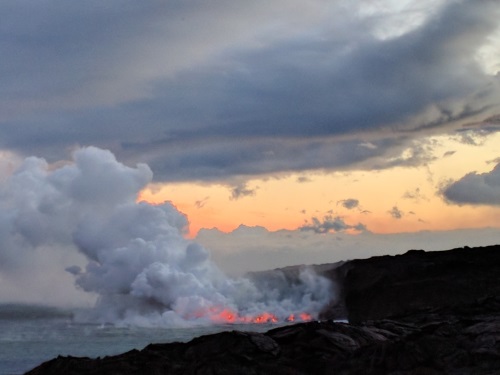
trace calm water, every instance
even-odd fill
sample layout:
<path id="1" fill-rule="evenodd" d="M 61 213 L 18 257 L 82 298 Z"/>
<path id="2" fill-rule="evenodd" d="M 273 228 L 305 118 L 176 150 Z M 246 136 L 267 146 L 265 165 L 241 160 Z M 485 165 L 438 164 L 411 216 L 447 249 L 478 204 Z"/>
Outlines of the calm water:
<path id="1" fill-rule="evenodd" d="M 185 342 L 197 336 L 233 329 L 260 331 L 267 331 L 277 325 L 233 325 L 172 329 L 160 328 L 119 327 L 77 323 L 73 321 L 71 312 L 46 307 L 18 305 L 0 305 L 0 375 L 22 374 L 43 362 L 61 355 L 83 356 L 94 357 L 119 354 L 135 348 L 140 350 L 150 343 L 156 343 L 180 341 Z"/>

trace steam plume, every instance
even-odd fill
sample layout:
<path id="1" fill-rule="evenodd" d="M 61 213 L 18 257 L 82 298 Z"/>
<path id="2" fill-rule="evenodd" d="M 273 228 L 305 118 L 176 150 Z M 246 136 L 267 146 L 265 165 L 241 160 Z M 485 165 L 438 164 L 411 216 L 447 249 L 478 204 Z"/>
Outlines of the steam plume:
<path id="1" fill-rule="evenodd" d="M 274 281 L 245 278 L 233 279 L 226 277 L 210 259 L 210 253 L 200 245 L 185 238 L 188 221 L 171 203 L 156 205 L 136 201 L 138 194 L 152 179 L 152 173 L 147 165 L 140 164 L 133 168 L 120 164 L 111 152 L 92 147 L 80 149 L 73 154 L 73 161 L 57 168 L 50 167 L 45 160 L 32 157 L 26 159 L 10 176 L 1 182 L 0 203 L 2 210 L 0 216 L 0 260 L 4 266 L 0 272 L 7 272 L 7 265 L 20 258 L 19 252 L 25 253 L 25 257 L 48 248 L 59 248 L 67 252 L 79 252 L 85 256 L 86 267 L 70 266 L 66 270 L 74 275 L 77 288 L 99 295 L 92 317 L 102 322 L 119 322 L 144 325 L 172 325 L 229 321 L 249 321 L 265 313 L 279 320 L 306 312 L 314 317 L 330 299 L 331 286 L 329 281 L 304 268 L 293 282 L 279 274 Z"/>

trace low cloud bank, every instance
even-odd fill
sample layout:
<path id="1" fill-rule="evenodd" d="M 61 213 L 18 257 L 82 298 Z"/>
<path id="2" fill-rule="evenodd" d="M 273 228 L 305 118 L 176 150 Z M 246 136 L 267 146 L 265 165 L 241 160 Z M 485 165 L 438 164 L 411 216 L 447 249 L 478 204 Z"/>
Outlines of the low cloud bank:
<path id="1" fill-rule="evenodd" d="M 236 276 L 244 274 L 249 271 L 262 271 L 275 268 L 303 264 L 307 265 L 316 264 L 332 263 L 348 260 L 366 258 L 373 256 L 401 254 L 411 249 L 422 249 L 427 251 L 444 250 L 466 246 L 472 247 L 492 245 L 498 243 L 500 228 L 461 229 L 442 231 L 423 231 L 408 233 L 379 234 L 368 231 L 364 231 L 354 234 L 343 231 L 323 233 L 318 233 L 314 231 L 292 230 L 269 231 L 262 227 L 253 227 L 241 226 L 232 232 L 225 233 L 216 229 L 202 229 L 195 239 L 210 250 L 213 258 L 225 273 Z"/>

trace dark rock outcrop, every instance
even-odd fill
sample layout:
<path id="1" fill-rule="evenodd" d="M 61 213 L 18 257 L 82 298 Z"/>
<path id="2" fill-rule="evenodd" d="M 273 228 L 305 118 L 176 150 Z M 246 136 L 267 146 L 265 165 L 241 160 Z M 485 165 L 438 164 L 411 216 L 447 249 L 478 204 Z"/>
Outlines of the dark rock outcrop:
<path id="1" fill-rule="evenodd" d="M 473 304 L 457 306 L 451 309 L 424 310 L 393 320 L 370 321 L 357 325 L 343 324 L 330 321 L 305 323 L 277 328 L 264 334 L 233 331 L 200 337 L 187 343 L 153 344 L 140 351 L 135 350 L 121 355 L 99 359 L 60 357 L 45 363 L 31 371 L 28 375 L 91 374 L 265 374 L 406 374 L 498 374 L 500 367 L 500 298 L 490 298 Z"/>
<path id="2" fill-rule="evenodd" d="M 265 333 L 231 331 L 197 338 L 188 343 L 152 344 L 140 351 L 135 350 L 117 356 L 94 359 L 87 358 L 59 357 L 43 364 L 27 373 L 31 375 L 86 374 L 337 374 L 480 374 L 500 374 L 500 245 L 481 248 L 465 248 L 439 252 L 410 251 L 403 255 L 378 257 L 347 262 L 333 266 L 316 266 L 317 272 L 336 281 L 341 297 L 324 311 L 324 317 L 349 317 L 351 324 L 335 323 L 331 320 L 298 324 L 277 328 Z M 293 277 L 293 270 L 288 270 L 287 277 Z"/>
<path id="3" fill-rule="evenodd" d="M 342 295 L 341 299 L 345 305 L 348 320 L 352 323 L 372 319 L 381 319 L 411 312 L 419 309 L 443 307 L 466 303 L 472 303 L 478 299 L 500 295 L 500 245 L 494 246 L 472 248 L 468 247 L 445 251 L 426 252 L 422 250 L 413 250 L 401 255 L 373 257 L 368 259 L 350 261 L 335 269 L 327 276 L 339 280 Z M 336 315 L 334 310 L 325 311 L 325 316 Z"/>

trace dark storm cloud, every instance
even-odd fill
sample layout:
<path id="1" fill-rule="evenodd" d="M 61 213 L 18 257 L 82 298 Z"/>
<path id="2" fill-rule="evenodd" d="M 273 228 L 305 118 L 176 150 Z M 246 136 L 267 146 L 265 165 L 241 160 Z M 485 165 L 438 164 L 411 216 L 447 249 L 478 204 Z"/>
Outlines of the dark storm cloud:
<path id="1" fill-rule="evenodd" d="M 449 184 L 443 191 L 443 195 L 448 201 L 459 204 L 488 205 L 500 205 L 500 164 L 499 162 L 491 172 L 480 174 L 473 172 L 466 175 L 460 179 Z"/>
<path id="2" fill-rule="evenodd" d="M 364 2 L 354 2 L 347 6 L 333 6 L 329 15 L 322 2 L 275 1 L 237 2 L 220 0 L 209 3 L 172 1 L 59 3 L 3 1 L 0 8 L 3 18 L 0 39 L 1 58 L 0 63 L 0 147 L 53 159 L 66 156 L 68 146 L 92 144 L 111 149 L 122 160 L 147 162 L 153 169 L 158 180 L 224 179 L 233 176 L 313 169 L 348 168 L 353 165 L 374 168 L 420 164 L 428 160 L 428 153 L 411 139 L 415 132 L 438 128 L 452 121 L 476 119 L 494 112 L 498 97 L 499 78 L 485 74 L 475 60 L 475 53 L 497 26 L 500 5 L 493 1 L 448 1 L 414 30 L 385 39 L 375 37 L 372 29 L 378 18 L 361 18 L 357 12 Z M 408 147 L 415 151 L 411 158 L 401 159 L 396 155 Z M 383 129 L 384 136 L 374 134 Z"/>
<path id="3" fill-rule="evenodd" d="M 406 147 L 406 139 L 389 138 L 376 141 L 377 147 L 372 149 L 360 146 L 359 140 L 336 140 L 304 139 L 300 140 L 280 139 L 255 139 L 247 138 L 239 140 L 222 140 L 211 142 L 202 140 L 190 141 L 177 139 L 160 141 L 155 144 L 142 144 L 124 145 L 125 158 L 130 158 L 139 153 L 143 159 L 156 173 L 155 177 L 163 181 L 186 180 L 216 180 L 238 175 L 245 176 L 264 174 L 274 172 L 329 168 L 345 169 L 354 165 L 364 167 L 365 160 L 371 160 L 366 168 L 381 169 L 388 166 L 387 158 L 392 157 L 390 165 L 416 165 L 417 159 L 426 158 L 424 154 L 407 159 L 393 157 Z"/>

